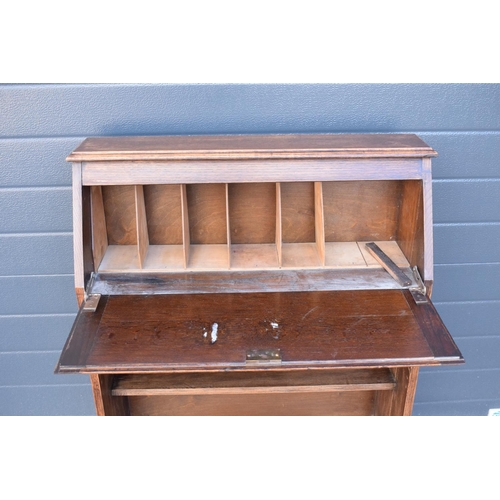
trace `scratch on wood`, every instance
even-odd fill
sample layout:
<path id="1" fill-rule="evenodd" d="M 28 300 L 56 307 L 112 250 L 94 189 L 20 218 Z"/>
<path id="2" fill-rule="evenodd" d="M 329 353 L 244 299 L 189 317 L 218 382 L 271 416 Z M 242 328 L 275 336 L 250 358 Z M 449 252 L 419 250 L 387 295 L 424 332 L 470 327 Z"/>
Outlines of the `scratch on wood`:
<path id="1" fill-rule="evenodd" d="M 317 306 L 313 308 L 308 311 L 302 318 L 303 321 L 307 316 L 308 316 L 315 310 L 319 307 Z"/>

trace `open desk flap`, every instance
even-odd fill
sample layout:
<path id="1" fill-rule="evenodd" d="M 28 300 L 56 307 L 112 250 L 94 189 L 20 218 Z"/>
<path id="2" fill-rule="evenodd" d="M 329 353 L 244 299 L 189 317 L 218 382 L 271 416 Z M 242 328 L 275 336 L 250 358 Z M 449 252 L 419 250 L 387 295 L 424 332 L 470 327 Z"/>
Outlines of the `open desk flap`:
<path id="1" fill-rule="evenodd" d="M 60 358 L 56 372 L 112 373 L 117 372 L 164 372 L 180 370 L 256 370 L 273 368 L 371 367 L 412 365 L 416 366 L 463 362 L 462 356 L 431 302 L 417 305 L 408 290 L 359 290 L 355 291 L 336 291 L 162 295 L 140 295 L 102 296 L 95 311 L 81 309 Z"/>

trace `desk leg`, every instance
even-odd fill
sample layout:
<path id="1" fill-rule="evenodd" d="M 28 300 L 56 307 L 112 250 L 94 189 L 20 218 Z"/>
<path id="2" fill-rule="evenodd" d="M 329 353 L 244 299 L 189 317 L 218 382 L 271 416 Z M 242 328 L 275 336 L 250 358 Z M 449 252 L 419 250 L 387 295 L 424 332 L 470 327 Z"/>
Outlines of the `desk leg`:
<path id="1" fill-rule="evenodd" d="M 417 383 L 419 367 L 402 367 L 400 368 L 390 368 L 396 382 L 396 388 L 392 391 L 379 391 L 376 398 L 374 411 L 374 415 L 383 416 L 411 416 Z"/>
<path id="2" fill-rule="evenodd" d="M 113 375 L 90 374 L 90 376 L 96 409 L 97 416 L 124 416 L 129 415 L 128 401 L 126 397 L 118 397 L 111 394 L 113 379 Z"/>

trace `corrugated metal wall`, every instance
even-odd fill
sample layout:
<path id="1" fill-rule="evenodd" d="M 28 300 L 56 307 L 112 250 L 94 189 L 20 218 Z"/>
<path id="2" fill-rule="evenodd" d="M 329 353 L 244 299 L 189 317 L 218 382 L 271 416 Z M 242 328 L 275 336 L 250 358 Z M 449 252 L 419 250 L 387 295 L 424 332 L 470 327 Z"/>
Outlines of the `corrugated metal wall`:
<path id="1" fill-rule="evenodd" d="M 434 183 L 435 286 L 433 300 L 468 362 L 462 366 L 421 370 L 414 415 L 486 415 L 489 407 L 500 407 L 500 85 L 348 85 L 0 85 L 0 415 L 50 415 L 95 414 L 87 376 L 56 376 L 52 373 L 76 312 L 72 271 L 71 175 L 65 156 L 87 136 L 169 134 L 373 132 L 415 132 L 440 153 L 433 163 Z"/>

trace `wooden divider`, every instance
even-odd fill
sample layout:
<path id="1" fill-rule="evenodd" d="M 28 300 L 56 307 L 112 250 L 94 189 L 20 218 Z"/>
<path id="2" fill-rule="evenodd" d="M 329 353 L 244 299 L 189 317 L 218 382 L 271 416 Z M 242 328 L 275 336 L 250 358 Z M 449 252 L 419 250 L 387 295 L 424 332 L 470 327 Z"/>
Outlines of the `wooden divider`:
<path id="1" fill-rule="evenodd" d="M 325 265 L 325 235 L 324 214 L 323 197 L 322 182 L 315 182 L 314 185 L 315 213 L 315 236 L 316 244 L 322 267 Z"/>
<path id="2" fill-rule="evenodd" d="M 231 232 L 230 228 L 229 207 L 229 184 L 225 183 L 225 191 L 226 213 L 226 220 L 227 242 L 227 255 L 228 269 L 231 269 Z"/>
<path id="3" fill-rule="evenodd" d="M 108 247 L 108 241 L 105 216 L 102 190 L 102 186 L 91 186 L 91 208 L 92 230 L 92 250 L 94 262 L 94 269 L 98 269 L 100 265 Z"/>
<path id="4" fill-rule="evenodd" d="M 186 186 L 185 184 L 181 184 L 181 196 L 182 218 L 182 226 L 183 246 L 184 264 L 184 268 L 187 269 L 189 260 L 190 242 L 190 235 L 188 213 L 188 208 Z"/>
<path id="5" fill-rule="evenodd" d="M 144 193 L 143 186 L 137 186 L 136 184 L 135 189 L 136 224 L 137 232 L 137 242 L 140 268 L 143 268 L 149 246 L 149 240 Z"/>
<path id="6" fill-rule="evenodd" d="M 278 265 L 281 269 L 282 265 L 282 213 L 281 190 L 281 184 L 276 182 L 276 241 L 275 239 L 278 257 Z"/>
<path id="7" fill-rule="evenodd" d="M 94 267 L 103 272 L 163 272 L 185 270 L 195 271 L 324 268 L 371 268 L 379 266 L 364 249 L 366 241 L 374 241 L 401 267 L 410 267 L 406 254 L 417 263 L 421 249 L 398 224 L 417 225 L 421 217 L 417 207 L 421 206 L 421 186 L 416 180 L 407 185 L 399 181 L 367 181 L 358 183 L 360 191 L 349 181 L 336 182 L 310 182 L 167 185 L 105 186 L 91 186 Z M 413 194 L 413 205 L 404 204 L 395 212 L 401 192 L 411 190 Z"/>

